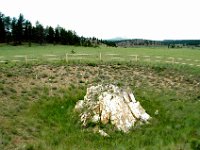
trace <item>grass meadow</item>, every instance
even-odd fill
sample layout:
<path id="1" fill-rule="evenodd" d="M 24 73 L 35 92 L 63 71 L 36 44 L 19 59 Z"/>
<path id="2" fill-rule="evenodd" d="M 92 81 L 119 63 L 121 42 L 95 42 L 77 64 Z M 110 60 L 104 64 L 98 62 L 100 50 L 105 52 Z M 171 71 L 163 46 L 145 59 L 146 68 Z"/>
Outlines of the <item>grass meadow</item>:
<path id="1" fill-rule="evenodd" d="M 28 45 L 24 45 L 15 47 L 2 44 L 0 47 L 0 61 L 3 60 L 20 60 L 25 61 L 23 56 L 27 56 L 27 60 L 32 60 L 37 59 L 36 61 L 40 61 L 44 62 L 44 60 L 66 60 L 66 53 L 68 60 L 76 60 L 89 61 L 96 62 L 101 60 L 106 62 L 111 61 L 123 61 L 127 62 L 132 61 L 137 61 L 136 60 L 143 62 L 157 62 L 162 63 L 171 62 L 179 64 L 185 64 L 197 66 L 197 64 L 200 68 L 200 48 L 173 48 L 168 49 L 167 47 L 142 47 L 128 48 L 124 48 L 102 47 L 104 46 L 94 48 L 92 47 L 81 47 L 71 46 L 55 45 L 57 46 L 51 45 L 46 45 L 42 46 L 33 44 L 32 47 L 28 47 Z"/>
<path id="2" fill-rule="evenodd" d="M 128 149 L 141 150 L 194 150 L 200 150 L 200 121 L 199 117 L 200 111 L 200 67 L 189 65 L 185 65 L 168 63 L 130 62 L 131 61 L 119 62 L 116 60 L 108 62 L 95 60 L 92 62 L 87 61 L 83 62 L 77 61 L 72 63 L 63 61 L 53 61 L 49 62 L 41 59 L 38 63 L 30 62 L 26 63 L 22 62 L 13 62 L 9 61 L 0 63 L 0 149 L 7 150 L 13 149 L 24 150 L 64 150 L 68 149 L 77 150 L 99 149 L 106 150 L 124 150 Z M 79 116 L 73 111 L 76 102 L 84 97 L 87 87 L 91 85 L 102 84 L 107 84 L 108 82 L 122 87 L 129 86 L 132 90 L 136 98 L 146 110 L 152 118 L 150 124 L 141 126 L 136 126 L 127 134 L 117 131 L 111 126 L 102 127 L 110 134 L 109 139 L 93 133 L 92 127 L 83 128 L 79 120 Z M 200 50 L 191 48 L 175 49 L 168 49 L 164 47 L 147 48 L 143 47 L 135 48 L 110 48 L 106 47 L 94 48 L 90 48 L 66 46 L 53 46 L 49 45 L 45 46 L 39 46 L 35 45 L 29 48 L 27 45 L 15 47 L 3 45 L 0 46 L 0 56 L 12 59 L 13 55 L 26 55 L 41 58 L 46 54 L 59 55 L 70 54 L 73 48 L 76 54 L 112 54 L 116 53 L 125 56 L 129 55 L 156 56 L 182 58 L 196 60 L 200 60 Z"/>

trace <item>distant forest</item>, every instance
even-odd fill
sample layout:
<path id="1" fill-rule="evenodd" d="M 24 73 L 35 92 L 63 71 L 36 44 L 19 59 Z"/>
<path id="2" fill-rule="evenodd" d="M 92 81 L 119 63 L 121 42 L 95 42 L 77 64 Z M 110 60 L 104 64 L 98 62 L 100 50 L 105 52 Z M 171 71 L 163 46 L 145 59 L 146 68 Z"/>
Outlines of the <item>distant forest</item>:
<path id="1" fill-rule="evenodd" d="M 90 38 L 86 38 L 82 36 L 80 37 L 77 35 L 75 31 L 70 30 L 66 30 L 65 28 L 58 26 L 55 28 L 48 26 L 44 27 L 38 20 L 35 24 L 35 26 L 21 14 L 20 14 L 18 18 L 7 16 L 0 12 L 0 43 L 5 43 L 10 44 L 15 46 L 20 45 L 24 42 L 29 43 L 29 47 L 33 43 L 37 43 L 42 45 L 46 43 L 54 44 L 71 45 L 84 46 L 93 47 L 101 45 L 99 44 L 104 44 L 110 46 L 115 46 L 115 43 L 111 41 L 100 40 L 94 37 Z"/>
<path id="2" fill-rule="evenodd" d="M 126 40 L 121 40 L 115 41 L 116 46 L 122 47 L 126 47 L 143 46 L 167 46 L 169 48 L 176 48 L 189 47 L 193 46 L 192 47 L 196 46 L 194 47 L 200 47 L 200 40 L 170 40 L 156 41 L 152 40 L 138 39 L 128 39 Z"/>

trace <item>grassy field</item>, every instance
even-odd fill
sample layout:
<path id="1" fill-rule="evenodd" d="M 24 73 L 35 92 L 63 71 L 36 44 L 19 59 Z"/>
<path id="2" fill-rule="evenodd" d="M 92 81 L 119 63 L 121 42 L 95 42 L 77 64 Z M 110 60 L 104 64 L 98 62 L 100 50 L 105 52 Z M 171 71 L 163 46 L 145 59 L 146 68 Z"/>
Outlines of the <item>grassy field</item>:
<path id="1" fill-rule="evenodd" d="M 151 62 L 159 62 L 166 63 L 166 61 L 173 62 L 180 64 L 191 64 L 195 66 L 200 65 L 200 48 L 187 48 L 169 49 L 166 47 L 145 47 L 127 48 L 123 48 L 101 47 L 96 48 L 84 47 L 66 46 L 58 45 L 48 45 L 44 46 L 34 45 L 32 47 L 28 47 L 28 45 L 16 46 L 18 47 L 4 45 L 0 45 L 0 60 L 21 60 L 25 61 L 24 57 L 21 58 L 17 56 L 21 56 L 26 55 L 28 59 L 39 59 L 36 61 L 53 60 L 57 59 L 60 60 L 66 60 L 66 54 L 68 54 L 67 59 L 72 60 L 77 60 L 96 61 L 100 61 L 100 52 L 101 54 L 101 61 L 125 61 L 127 62 L 133 60 L 135 61 L 135 55 L 138 55 L 137 60 L 144 62 L 144 61 Z M 173 56 L 174 60 L 170 58 L 168 58 Z M 72 54 L 72 52 L 73 51 L 76 53 Z"/>
<path id="2" fill-rule="evenodd" d="M 124 149 L 145 150 L 154 150 L 158 149 L 175 150 L 181 150 L 200 149 L 200 121 L 199 117 L 200 111 L 200 68 L 192 66 L 167 64 L 129 63 L 84 63 L 68 64 L 62 61 L 49 63 L 31 64 L 9 62 L 0 64 L 0 149 L 7 150 L 13 149 L 28 150 L 53 150 L 78 149 L 85 150 L 91 149 L 120 150 Z M 115 84 L 122 87 L 129 86 L 132 90 L 136 98 L 153 118 L 150 124 L 134 128 L 127 134 L 117 131 L 111 132 L 113 127 L 104 127 L 112 137 L 106 138 L 102 137 L 98 134 L 94 134 L 91 127 L 83 128 L 80 123 L 79 118 L 73 109 L 76 102 L 84 97 L 87 87 L 91 85 L 108 83 Z M 77 53 L 95 53 L 99 52 L 112 53 L 117 52 L 121 54 L 135 54 L 140 52 L 140 55 L 165 55 L 169 54 L 177 57 L 182 57 L 194 59 L 199 59 L 199 50 L 193 49 L 177 49 L 169 50 L 165 48 L 136 48 L 130 49 L 126 48 L 89 48 L 62 46 L 34 46 L 30 48 L 24 46 L 18 47 L 0 46 L 0 55 L 7 56 L 33 54 L 33 50 L 38 52 L 34 55 L 42 55 L 47 52 L 58 53 L 70 53 L 72 48 Z"/>

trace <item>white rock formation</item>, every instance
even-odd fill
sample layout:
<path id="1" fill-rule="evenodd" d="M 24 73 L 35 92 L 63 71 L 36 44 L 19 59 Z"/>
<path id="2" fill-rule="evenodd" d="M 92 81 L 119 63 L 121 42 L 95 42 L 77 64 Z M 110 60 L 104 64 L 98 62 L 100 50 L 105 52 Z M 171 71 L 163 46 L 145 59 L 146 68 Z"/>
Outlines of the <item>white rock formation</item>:
<path id="1" fill-rule="evenodd" d="M 114 85 L 100 85 L 96 86 L 92 86 L 88 88 L 87 87 L 87 92 L 83 100 L 78 101 L 75 107 L 75 110 L 79 112 L 83 126 L 87 126 L 87 122 L 99 123 L 99 120 L 102 124 L 106 124 L 110 123 L 114 125 L 119 130 L 124 131 L 122 132 L 127 132 L 134 126 L 136 122 L 143 123 L 147 123 L 150 118 L 151 118 L 145 111 L 142 107 L 139 102 L 136 101 L 134 96 L 132 92 L 129 90 L 124 90 Z M 99 130 L 99 132 L 104 132 L 100 130 Z"/>

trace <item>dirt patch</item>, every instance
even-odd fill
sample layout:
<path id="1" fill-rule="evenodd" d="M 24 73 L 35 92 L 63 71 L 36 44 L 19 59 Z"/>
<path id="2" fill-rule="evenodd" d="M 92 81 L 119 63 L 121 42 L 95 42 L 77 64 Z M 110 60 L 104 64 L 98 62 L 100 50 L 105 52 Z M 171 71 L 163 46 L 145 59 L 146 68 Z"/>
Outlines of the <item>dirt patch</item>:
<path id="1" fill-rule="evenodd" d="M 152 69 L 149 68 L 131 67 L 116 65 L 107 65 L 92 66 L 82 65 L 61 66 L 41 65 L 38 66 L 32 66 L 28 68 L 12 68 L 12 70 L 8 69 L 0 73 L 2 83 L 1 85 L 5 91 L 4 96 L 9 96 L 9 93 L 17 92 L 16 93 L 17 96 L 32 90 L 32 89 L 40 87 L 46 87 L 52 90 L 57 90 L 61 88 L 67 88 L 71 86 L 87 86 L 93 84 L 102 83 L 112 83 L 122 85 L 131 86 L 139 88 L 140 86 L 147 85 L 151 87 L 165 88 L 173 90 L 181 89 L 181 91 L 186 91 L 199 90 L 199 86 L 200 81 L 196 80 L 188 80 L 187 76 L 176 74 L 173 77 L 170 72 L 163 75 L 161 75 Z"/>

